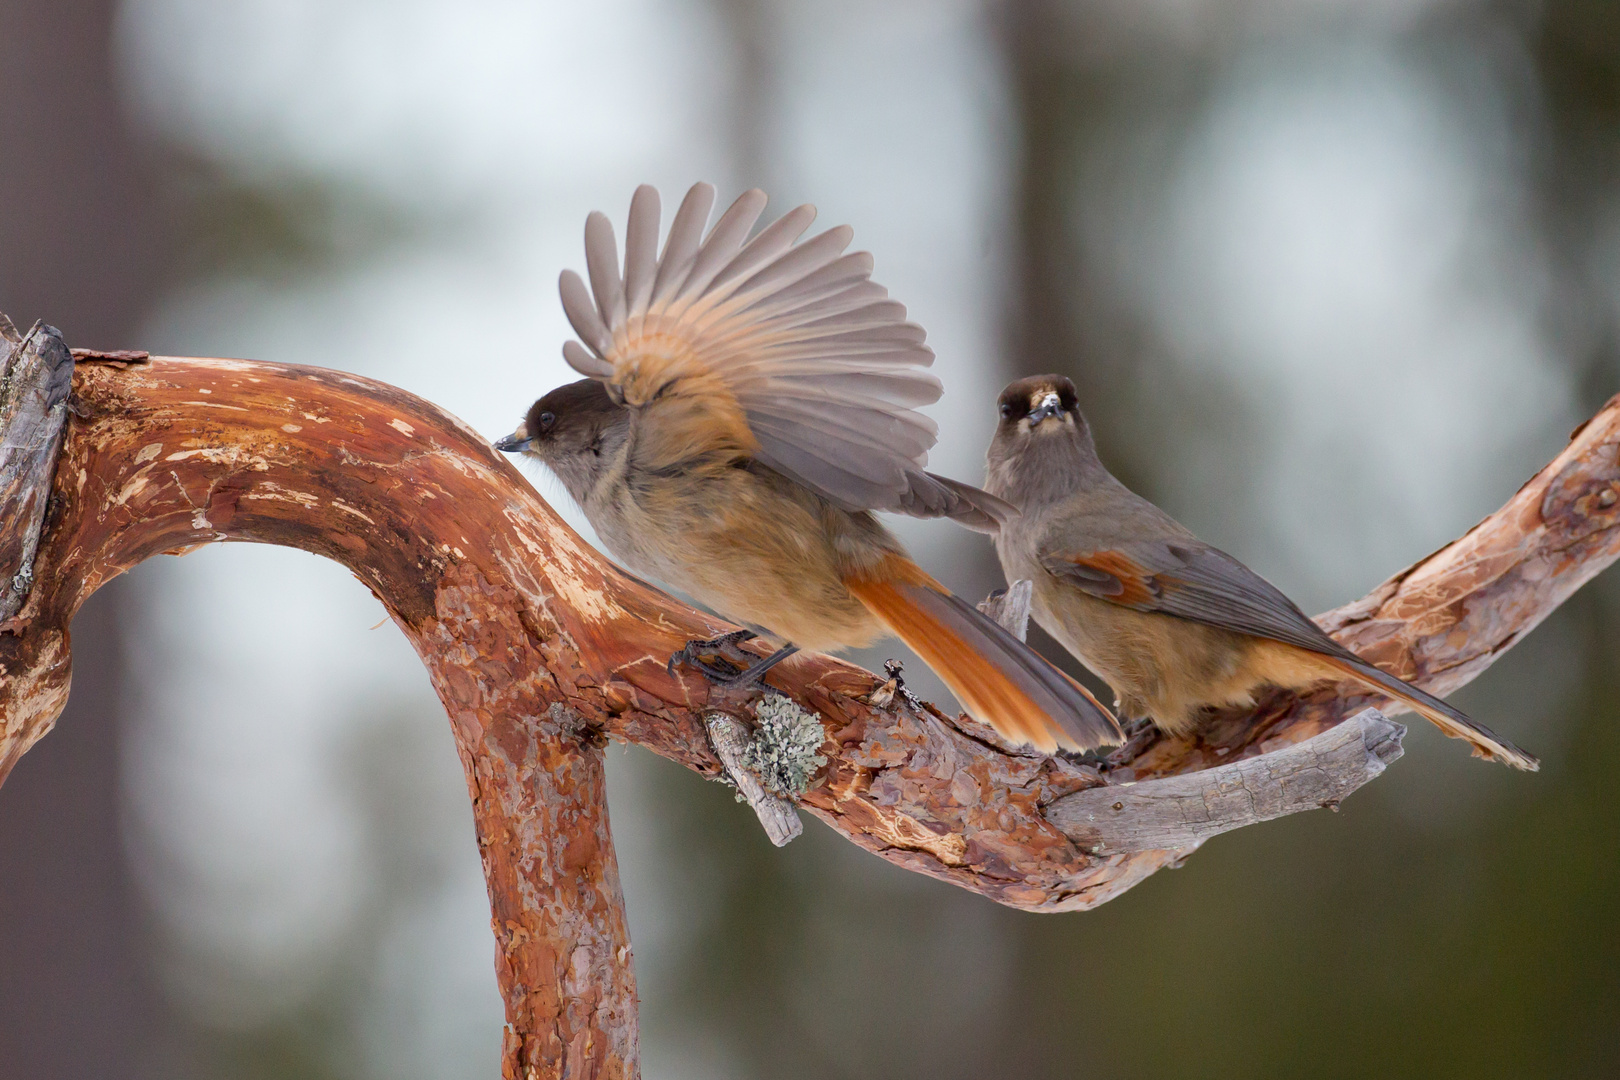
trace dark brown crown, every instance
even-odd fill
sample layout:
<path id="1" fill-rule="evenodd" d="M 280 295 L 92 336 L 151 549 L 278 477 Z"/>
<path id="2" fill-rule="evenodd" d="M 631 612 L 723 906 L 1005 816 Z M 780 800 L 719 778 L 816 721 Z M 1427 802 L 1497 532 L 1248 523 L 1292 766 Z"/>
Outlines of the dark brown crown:
<path id="1" fill-rule="evenodd" d="M 1050 393 L 1056 393 L 1064 412 L 1076 413 L 1078 400 L 1074 384 L 1065 376 L 1052 374 L 1027 377 L 1010 383 L 999 396 L 998 406 L 1002 420 L 1015 423 L 1024 417 Z"/>

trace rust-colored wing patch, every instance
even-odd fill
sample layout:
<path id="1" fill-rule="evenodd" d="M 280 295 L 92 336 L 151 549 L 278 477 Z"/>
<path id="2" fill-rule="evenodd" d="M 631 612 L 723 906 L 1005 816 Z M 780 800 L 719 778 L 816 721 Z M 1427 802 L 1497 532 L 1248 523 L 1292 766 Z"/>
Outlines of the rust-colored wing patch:
<path id="1" fill-rule="evenodd" d="M 1093 552 L 1060 554 L 1043 559 L 1043 564 L 1048 571 L 1089 593 L 1120 604 L 1144 610 L 1151 610 L 1156 607 L 1163 590 L 1155 574 L 1138 564 L 1122 551 L 1103 550 Z"/>

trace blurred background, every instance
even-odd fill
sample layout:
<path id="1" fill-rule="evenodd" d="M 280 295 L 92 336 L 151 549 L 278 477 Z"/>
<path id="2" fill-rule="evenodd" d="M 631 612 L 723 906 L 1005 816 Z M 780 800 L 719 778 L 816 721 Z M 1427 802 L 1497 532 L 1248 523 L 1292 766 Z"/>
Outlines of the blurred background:
<path id="1" fill-rule="evenodd" d="M 556 273 L 582 264 L 581 223 L 591 208 L 622 218 L 635 183 L 652 181 L 671 205 L 694 180 L 767 188 L 777 210 L 808 200 L 877 255 L 877 276 L 929 331 L 946 387 L 935 468 L 977 480 L 999 386 L 1016 375 L 1062 370 L 1078 382 L 1105 458 L 1126 480 L 1318 611 L 1354 598 L 1498 507 L 1620 383 L 1620 8 L 1603 0 L 603 0 L 0 0 L 0 311 L 58 324 L 72 344 L 321 364 L 382 378 L 435 400 L 492 437 L 509 431 L 533 396 L 566 379 Z M 1031 916 L 887 866 L 819 827 L 777 852 L 729 792 L 634 748 L 609 750 L 613 817 L 636 949 L 647 1078 L 1611 1076 L 1620 1057 L 1620 577 L 1610 570 L 1457 698 L 1479 719 L 1544 756 L 1539 776 L 1485 766 L 1420 725 L 1401 764 L 1335 814 L 1307 814 L 1226 836 L 1095 913 Z M 97 594 L 75 624 L 76 684 L 66 715 L 0 790 L 0 1077 L 276 1080 L 494 1077 L 502 1018 L 470 812 L 447 726 L 418 662 L 364 587 L 312 555 L 242 545 L 151 562 Z M 998 584 L 989 545 L 948 525 L 896 522 L 925 565 L 972 598 Z"/>

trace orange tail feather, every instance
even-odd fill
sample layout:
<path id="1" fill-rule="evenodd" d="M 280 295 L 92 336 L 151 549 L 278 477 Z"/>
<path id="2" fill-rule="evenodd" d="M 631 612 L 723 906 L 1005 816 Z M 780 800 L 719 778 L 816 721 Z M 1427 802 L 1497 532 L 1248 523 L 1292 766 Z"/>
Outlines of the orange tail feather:
<path id="1" fill-rule="evenodd" d="M 987 723 L 1011 741 L 1028 743 L 1047 753 L 1059 747 L 1078 750 L 1121 743 L 1122 736 L 1113 715 L 1086 690 L 986 616 L 957 597 L 908 560 L 892 555 L 878 575 L 848 578 L 844 584 L 893 633 L 914 650 L 944 681 L 971 715 Z"/>

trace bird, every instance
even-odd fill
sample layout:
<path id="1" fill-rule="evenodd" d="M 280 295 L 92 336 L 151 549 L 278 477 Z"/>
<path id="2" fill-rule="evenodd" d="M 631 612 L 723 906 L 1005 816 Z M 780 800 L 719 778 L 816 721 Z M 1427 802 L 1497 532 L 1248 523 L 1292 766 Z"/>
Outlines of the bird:
<path id="1" fill-rule="evenodd" d="M 1112 714 L 1084 688 L 917 566 L 873 511 L 949 519 L 987 533 L 1017 514 L 1015 508 L 975 487 L 925 471 L 938 426 L 916 410 L 942 395 L 924 332 L 872 277 L 872 255 L 846 251 L 854 233 L 842 225 L 801 240 L 816 215 L 812 205 L 797 206 L 750 237 L 767 201 L 763 191 L 747 190 L 705 231 L 717 193 L 704 182 L 686 192 L 659 251 L 660 199 L 646 184 L 632 195 L 621 270 L 613 225 L 602 212 L 590 213 L 584 230 L 588 282 L 569 269 L 558 282 L 563 309 L 578 337 L 563 344 L 563 359 L 585 379 L 558 387 L 535 401 L 516 430 L 495 446 L 543 461 L 578 503 L 606 549 L 632 572 L 665 583 L 744 628 L 718 638 L 688 642 L 669 664 L 688 663 L 716 682 L 751 683 L 799 648 L 829 652 L 867 645 L 887 632 L 902 639 L 939 675 L 968 711 L 1012 741 L 1044 751 L 1091 749 L 1123 740 Z M 735 647 L 755 635 L 783 643 L 758 662 Z M 741 671 L 702 660 L 711 653 L 748 663 Z"/>
<path id="2" fill-rule="evenodd" d="M 1022 514 L 1001 524 L 993 540 L 1007 580 L 1033 582 L 1031 613 L 1043 628 L 1113 689 L 1120 721 L 1138 726 L 1144 721 L 1173 736 L 1195 732 L 1204 709 L 1251 705 L 1264 686 L 1299 690 L 1330 681 L 1350 681 L 1413 709 L 1450 736 L 1470 742 L 1474 755 L 1533 772 L 1538 760 L 1441 700 L 1374 666 L 1334 640 L 1279 590 L 1233 557 L 1207 543 L 1116 479 L 1101 462 L 1072 381 L 1056 374 L 1014 380 L 998 397 L 998 423 L 986 456 L 986 491 L 1019 506 Z"/>

